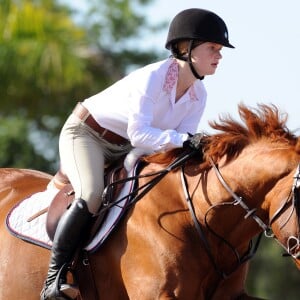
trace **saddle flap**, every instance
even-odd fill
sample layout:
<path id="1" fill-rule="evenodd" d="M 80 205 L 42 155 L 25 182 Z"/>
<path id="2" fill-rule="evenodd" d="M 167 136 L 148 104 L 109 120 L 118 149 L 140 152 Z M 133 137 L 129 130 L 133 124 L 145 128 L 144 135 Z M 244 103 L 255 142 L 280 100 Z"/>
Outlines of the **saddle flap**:
<path id="1" fill-rule="evenodd" d="M 65 185 L 54 198 L 49 206 L 46 223 L 46 231 L 50 239 L 53 240 L 57 225 L 62 215 L 67 209 L 71 204 L 74 199 L 75 193 L 73 188 L 66 177 L 64 177 L 64 181 Z M 99 211 L 101 211 L 102 206 L 113 202 L 118 196 L 123 188 L 127 173 L 124 167 L 122 162 L 120 162 L 106 169 L 105 168 L 105 173 L 104 180 L 106 188 L 102 197 L 105 202 L 101 204 Z M 91 239 L 99 228 L 102 222 L 105 215 L 99 214 L 91 231 Z M 57 173 L 60 179 L 63 173 L 60 169 Z"/>
<path id="2" fill-rule="evenodd" d="M 74 191 L 72 185 L 69 183 L 62 188 L 54 198 L 51 203 L 48 209 L 47 217 L 46 222 L 46 231 L 50 239 L 53 241 L 53 240 L 57 225 L 61 216 L 67 209 L 71 204 L 74 199 Z"/>

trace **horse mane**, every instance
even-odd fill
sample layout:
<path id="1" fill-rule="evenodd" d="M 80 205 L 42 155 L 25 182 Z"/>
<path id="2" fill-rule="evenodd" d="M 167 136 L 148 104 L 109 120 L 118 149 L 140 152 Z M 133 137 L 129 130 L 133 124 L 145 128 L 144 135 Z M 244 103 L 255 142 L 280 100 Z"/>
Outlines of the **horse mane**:
<path id="1" fill-rule="evenodd" d="M 238 112 L 242 122 L 238 122 L 228 114 L 219 117 L 219 121 L 210 121 L 208 125 L 219 132 L 212 135 L 206 135 L 203 139 L 204 162 L 207 162 L 208 157 L 211 157 L 214 161 L 218 161 L 226 155 L 227 162 L 237 157 L 246 146 L 264 139 L 273 143 L 293 145 L 297 146 L 300 153 L 300 140 L 287 128 L 286 123 L 288 118 L 287 114 L 281 113 L 275 105 L 258 104 L 258 108 L 251 108 L 239 103 L 238 108 Z M 145 157 L 146 161 L 155 163 L 168 164 L 185 150 L 180 148 L 163 153 L 159 153 Z"/>

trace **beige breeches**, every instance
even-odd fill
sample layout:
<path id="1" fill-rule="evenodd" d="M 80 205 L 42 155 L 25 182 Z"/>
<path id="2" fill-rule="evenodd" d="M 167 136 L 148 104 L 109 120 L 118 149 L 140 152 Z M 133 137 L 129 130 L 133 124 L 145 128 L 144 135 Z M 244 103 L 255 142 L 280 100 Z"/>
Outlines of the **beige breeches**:
<path id="1" fill-rule="evenodd" d="M 86 201 L 88 208 L 91 213 L 96 213 L 100 207 L 101 201 L 101 197 L 104 187 L 104 165 L 114 161 L 130 151 L 132 147 L 129 143 L 125 145 L 118 145 L 112 144 L 101 138 L 99 134 L 81 121 L 80 119 L 73 115 L 70 115 L 65 124 L 61 132 L 59 142 L 59 148 L 61 167 L 68 177 L 75 191 L 75 198 L 80 198 Z"/>

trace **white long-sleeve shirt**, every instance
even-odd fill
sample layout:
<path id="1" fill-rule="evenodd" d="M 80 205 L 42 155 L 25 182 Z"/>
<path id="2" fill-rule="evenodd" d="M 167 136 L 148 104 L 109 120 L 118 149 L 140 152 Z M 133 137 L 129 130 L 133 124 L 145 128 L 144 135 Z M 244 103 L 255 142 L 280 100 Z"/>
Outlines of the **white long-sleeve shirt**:
<path id="1" fill-rule="evenodd" d="M 175 101 L 178 76 L 178 64 L 176 60 L 172 58 L 168 59 L 148 65 L 133 72 L 103 91 L 85 100 L 83 104 L 89 111 L 94 118 L 101 126 L 130 140 L 132 146 L 143 149 L 147 152 L 164 151 L 172 148 L 181 147 L 183 143 L 188 137 L 187 132 L 194 134 L 197 129 L 205 107 L 207 94 L 202 81 L 197 80 L 177 102 Z"/>

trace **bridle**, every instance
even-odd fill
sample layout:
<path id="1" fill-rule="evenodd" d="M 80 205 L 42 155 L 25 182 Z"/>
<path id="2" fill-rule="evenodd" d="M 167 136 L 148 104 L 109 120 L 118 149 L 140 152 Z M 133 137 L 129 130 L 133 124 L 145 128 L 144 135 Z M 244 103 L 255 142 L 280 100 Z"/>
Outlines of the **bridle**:
<path id="1" fill-rule="evenodd" d="M 261 233 L 258 237 L 254 246 L 251 241 L 247 252 L 241 255 L 238 252 L 230 243 L 216 233 L 208 226 L 208 222 L 206 221 L 207 215 L 210 210 L 222 205 L 239 205 L 246 212 L 244 218 L 245 219 L 252 218 L 259 226 L 265 234 L 266 237 L 275 239 L 283 248 L 288 253 L 286 254 L 296 259 L 300 258 L 300 241 L 299 230 L 297 237 L 293 236 L 288 237 L 287 246 L 280 242 L 273 233 L 271 227 L 272 223 L 278 218 L 285 209 L 288 203 L 292 200 L 292 210 L 285 224 L 289 221 L 294 210 L 296 211 L 297 217 L 298 227 L 300 230 L 300 223 L 299 219 L 300 213 L 300 200 L 299 196 L 300 182 L 300 164 L 299 164 L 295 173 L 293 185 L 289 196 L 283 205 L 278 209 L 270 220 L 268 226 L 256 213 L 257 208 L 250 209 L 243 199 L 235 193 L 233 191 L 226 182 L 220 172 L 218 167 L 210 157 L 209 159 L 211 165 L 217 176 L 217 177 L 223 186 L 232 197 L 233 201 L 215 205 L 210 207 L 210 208 L 206 213 L 204 218 L 206 227 L 216 236 L 222 240 L 234 253 L 237 260 L 237 264 L 229 273 L 219 268 L 213 256 L 212 251 L 201 224 L 196 217 L 194 206 L 188 188 L 187 180 L 184 171 L 184 167 L 181 168 L 181 180 L 186 199 L 195 227 L 207 253 L 216 271 L 224 278 L 228 277 L 232 273 L 242 264 L 252 258 L 255 254 L 261 239 Z"/>
<path id="2" fill-rule="evenodd" d="M 287 246 L 281 243 L 274 235 L 272 236 L 285 250 L 287 255 L 291 256 L 295 259 L 300 259 L 300 195 L 299 197 L 300 191 L 300 163 L 298 166 L 293 178 L 294 179 L 291 191 L 285 202 L 279 207 L 270 220 L 270 227 L 274 223 L 285 209 L 290 202 L 292 203 L 290 213 L 286 219 L 286 221 L 279 227 L 281 228 L 286 225 L 286 224 L 290 219 L 294 211 L 297 217 L 298 232 L 298 236 L 289 236 L 287 242 Z"/>
<path id="3" fill-rule="evenodd" d="M 236 266 L 228 272 L 220 269 L 213 256 L 210 245 L 205 235 L 202 224 L 197 219 L 193 203 L 189 191 L 187 179 L 184 170 L 185 163 L 192 157 L 199 152 L 195 150 L 190 152 L 184 153 L 168 166 L 160 171 L 131 177 L 116 181 L 105 189 L 113 188 L 116 185 L 124 182 L 144 177 L 153 177 L 150 181 L 134 190 L 130 194 L 114 202 L 110 203 L 104 200 L 105 206 L 101 211 L 105 211 L 116 205 L 117 205 L 127 197 L 133 197 L 128 208 L 141 199 L 146 194 L 166 175 L 174 169 L 181 168 L 181 176 L 182 186 L 195 227 L 203 244 L 207 254 L 215 269 L 219 273 L 222 278 L 225 278 L 238 269 L 240 265 L 251 259 L 255 254 L 259 245 L 262 234 L 259 234 L 255 242 L 250 241 L 248 249 L 244 254 L 240 255 L 236 249 L 227 241 L 212 230 L 208 225 L 206 219 L 207 215 L 210 210 L 222 205 L 228 205 L 241 206 L 246 212 L 244 219 L 251 218 L 260 226 L 266 237 L 273 238 L 284 248 L 287 253 L 295 259 L 300 258 L 300 239 L 298 231 L 298 237 L 289 236 L 287 246 L 283 245 L 272 232 L 271 225 L 281 214 L 285 209 L 288 204 L 292 199 L 292 211 L 287 221 L 289 220 L 294 210 L 296 211 L 298 218 L 298 228 L 300 228 L 300 200 L 299 196 L 300 192 L 300 164 L 298 165 L 297 170 L 294 176 L 294 182 L 289 196 L 284 204 L 275 212 L 268 225 L 256 214 L 256 208 L 250 209 L 243 199 L 243 198 L 234 193 L 222 176 L 216 164 L 209 158 L 211 165 L 219 180 L 232 197 L 233 201 L 215 205 L 210 208 L 206 213 L 205 218 L 205 225 L 211 232 L 225 243 L 233 252 L 236 258 L 237 262 Z"/>

